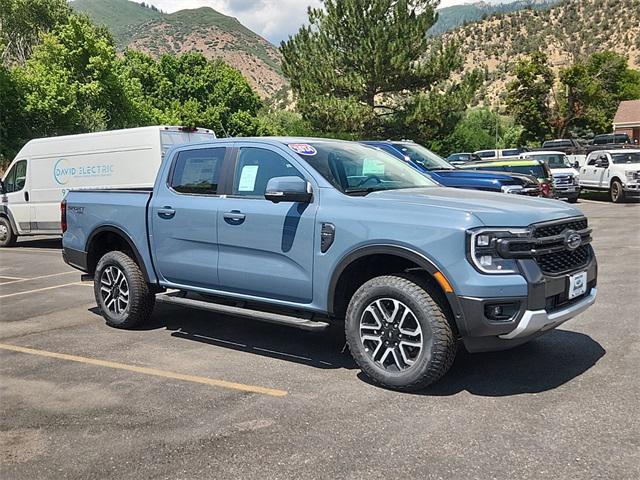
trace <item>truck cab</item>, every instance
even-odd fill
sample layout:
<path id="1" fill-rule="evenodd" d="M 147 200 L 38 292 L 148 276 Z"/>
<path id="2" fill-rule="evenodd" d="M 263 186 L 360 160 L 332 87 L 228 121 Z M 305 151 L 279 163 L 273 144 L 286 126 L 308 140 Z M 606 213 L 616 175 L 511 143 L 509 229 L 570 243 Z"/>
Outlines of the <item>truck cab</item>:
<path id="1" fill-rule="evenodd" d="M 615 203 L 621 203 L 630 198 L 640 196 L 640 149 L 614 149 L 595 151 L 589 154 L 584 165 L 580 170 L 580 185 L 583 189 L 601 191 L 608 191 L 611 201 Z"/>

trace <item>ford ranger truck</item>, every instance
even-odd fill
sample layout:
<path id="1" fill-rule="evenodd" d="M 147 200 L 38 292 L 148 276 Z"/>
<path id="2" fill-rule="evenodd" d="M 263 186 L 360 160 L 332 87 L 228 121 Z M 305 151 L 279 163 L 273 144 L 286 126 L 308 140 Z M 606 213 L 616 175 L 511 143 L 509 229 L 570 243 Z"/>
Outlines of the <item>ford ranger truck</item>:
<path id="1" fill-rule="evenodd" d="M 66 262 L 93 277 L 96 303 L 109 326 L 131 329 L 148 320 L 157 302 L 316 330 L 343 325 L 350 352 L 361 369 L 379 386 L 408 391 L 421 389 L 442 377 L 452 364 L 459 343 L 471 352 L 507 349 L 530 341 L 590 308 L 596 297 L 597 268 L 587 219 L 576 208 L 555 200 L 440 187 L 404 162 L 384 152 L 357 143 L 324 139 L 286 138 L 220 139 L 202 144 L 173 147 L 162 162 L 153 190 L 70 190 L 62 204 L 63 254 Z"/>

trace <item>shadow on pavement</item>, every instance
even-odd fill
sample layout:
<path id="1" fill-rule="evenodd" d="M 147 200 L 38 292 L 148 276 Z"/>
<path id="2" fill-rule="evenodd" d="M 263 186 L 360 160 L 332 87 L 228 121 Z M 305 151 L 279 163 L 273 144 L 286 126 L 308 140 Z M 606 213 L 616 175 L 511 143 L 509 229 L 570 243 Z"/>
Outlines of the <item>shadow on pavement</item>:
<path id="1" fill-rule="evenodd" d="M 267 357 L 280 359 L 324 369 L 333 369 L 342 368 L 351 369 L 356 367 L 345 346 L 344 334 L 339 331 L 310 332 L 249 319 L 221 315 L 167 305 L 157 305 L 150 323 L 140 328 L 145 330 L 164 329 L 171 331 L 173 337 L 194 341 L 238 351 L 246 352 Z M 98 309 L 92 309 L 96 314 Z"/>
<path id="2" fill-rule="evenodd" d="M 44 238 L 40 238 L 22 237 L 24 238 L 19 238 L 14 248 L 15 248 L 18 252 L 20 248 L 29 248 L 54 249 L 62 249 L 62 237 L 50 238 L 52 237 Z"/>
<path id="3" fill-rule="evenodd" d="M 462 391 L 481 396 L 506 396 L 529 393 L 538 393 L 554 389 L 581 375 L 595 365 L 607 353 L 600 344 L 587 335 L 580 333 L 562 330 L 555 330 L 531 342 L 508 351 L 478 354 L 469 354 L 461 348 L 450 371 L 441 380 L 424 391 L 422 395 L 441 396 L 453 395 Z"/>
<path id="4" fill-rule="evenodd" d="M 583 374 L 597 363 L 607 353 L 600 344 L 585 334 L 562 330 L 555 330 L 529 343 L 508 351 L 477 354 L 469 354 L 460 346 L 455 362 L 449 372 L 438 382 L 416 394 L 431 396 L 449 396 L 465 391 L 475 395 L 496 397 L 548 391 L 556 388 Z M 142 330 L 168 329 L 173 337 L 267 357 L 280 359 L 323 369 L 357 369 L 345 345 L 344 335 L 340 331 L 309 332 L 259 321 L 210 313 L 178 307 L 163 305 L 156 307 L 150 323 L 143 326 Z M 358 378 L 367 383 L 373 383 L 360 371 Z M 90 311 L 99 315 L 98 309 L 94 307 Z"/>

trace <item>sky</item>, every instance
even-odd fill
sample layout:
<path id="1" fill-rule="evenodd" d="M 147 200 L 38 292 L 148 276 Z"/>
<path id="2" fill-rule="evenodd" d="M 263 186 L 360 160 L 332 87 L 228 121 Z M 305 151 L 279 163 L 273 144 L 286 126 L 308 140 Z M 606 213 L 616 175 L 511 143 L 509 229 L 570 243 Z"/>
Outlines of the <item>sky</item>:
<path id="1" fill-rule="evenodd" d="M 293 33 L 305 22 L 307 17 L 306 13 L 308 5 L 316 7 L 321 4 L 321 0 L 144 0 L 146 3 L 150 3 L 167 12 L 209 6 L 222 13 L 236 18 L 247 27 L 269 40 L 276 45 Z M 464 3 L 470 3 L 470 0 L 441 0 L 441 7 Z M 134 0 L 139 3 L 143 0 Z"/>

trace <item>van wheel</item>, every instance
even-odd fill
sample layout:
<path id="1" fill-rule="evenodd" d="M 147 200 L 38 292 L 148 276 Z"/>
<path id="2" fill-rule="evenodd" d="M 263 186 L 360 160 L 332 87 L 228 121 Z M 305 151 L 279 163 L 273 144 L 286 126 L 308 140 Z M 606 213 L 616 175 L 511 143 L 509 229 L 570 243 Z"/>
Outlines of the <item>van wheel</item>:
<path id="1" fill-rule="evenodd" d="M 410 275 L 394 275 L 374 278 L 360 287 L 351 300 L 345 318 L 345 333 L 350 351 L 358 365 L 375 383 L 387 388 L 404 391 L 417 391 L 440 379 L 449 369 L 455 357 L 457 346 L 454 334 L 441 307 L 436 303 L 430 293 L 422 287 L 419 279 Z"/>
<path id="2" fill-rule="evenodd" d="M 126 329 L 135 327 L 148 320 L 152 313 L 155 302 L 155 295 L 151 293 L 140 268 L 132 258 L 120 251 L 113 251 L 104 255 L 98 263 L 94 277 L 94 292 L 97 304 L 107 324 L 113 327 Z"/>
<path id="3" fill-rule="evenodd" d="M 610 193 L 611 201 L 615 203 L 624 203 L 625 197 L 624 190 L 620 181 L 618 180 L 614 180 L 611 185 L 610 189 Z"/>
<path id="4" fill-rule="evenodd" d="M 9 220 L 5 217 L 0 217 L 0 247 L 10 247 L 15 245 L 17 237 L 13 231 Z"/>

